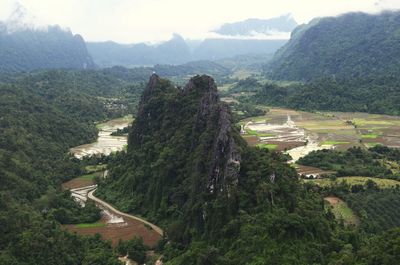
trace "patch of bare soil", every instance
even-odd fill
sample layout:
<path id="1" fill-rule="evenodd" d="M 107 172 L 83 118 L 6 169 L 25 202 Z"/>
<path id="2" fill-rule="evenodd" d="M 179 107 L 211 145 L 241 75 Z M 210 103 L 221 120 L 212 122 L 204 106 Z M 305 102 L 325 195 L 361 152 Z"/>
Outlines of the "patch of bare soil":
<path id="1" fill-rule="evenodd" d="M 315 167 L 301 165 L 297 165 L 296 167 L 296 171 L 301 175 L 308 175 L 306 176 L 313 175 L 318 175 L 329 174 L 333 174 L 337 172 L 333 171 L 329 171 L 325 170 Z"/>
<path id="2" fill-rule="evenodd" d="M 258 137 L 256 136 L 247 136 L 243 138 L 247 141 L 246 142 L 251 146 L 254 146 L 260 143 Z"/>
<path id="3" fill-rule="evenodd" d="M 333 206 L 334 206 L 343 201 L 341 199 L 337 197 L 329 196 L 330 197 L 326 197 L 323 199 L 327 201 Z"/>
<path id="4" fill-rule="evenodd" d="M 74 225 L 64 225 L 70 231 L 75 232 L 80 235 L 91 235 L 100 234 L 104 240 L 110 240 L 113 246 L 117 245 L 119 240 L 129 240 L 135 237 L 142 237 L 145 245 L 152 247 L 156 246 L 161 237 L 157 232 L 146 227 L 142 222 L 127 218 L 124 218 L 124 223 L 115 223 L 117 224 L 108 223 L 108 220 L 104 215 L 100 221 L 100 222 L 106 225 L 102 227 L 97 227 L 79 228 Z"/>
<path id="5" fill-rule="evenodd" d="M 62 188 L 65 190 L 67 190 L 79 188 L 93 185 L 95 184 L 93 180 L 89 179 L 86 179 L 76 178 L 62 184 Z"/>
<path id="6" fill-rule="evenodd" d="M 272 144 L 277 145 L 277 148 L 274 150 L 280 151 L 284 151 L 292 149 L 300 146 L 304 146 L 305 144 L 305 142 L 294 141 L 292 142 L 272 141 L 267 141 L 268 144 Z"/>

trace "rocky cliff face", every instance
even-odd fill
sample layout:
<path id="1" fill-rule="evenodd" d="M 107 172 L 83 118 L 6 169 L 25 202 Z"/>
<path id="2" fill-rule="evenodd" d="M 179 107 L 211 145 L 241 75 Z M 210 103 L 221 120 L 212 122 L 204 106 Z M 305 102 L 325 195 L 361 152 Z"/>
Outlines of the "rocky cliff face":
<path id="1" fill-rule="evenodd" d="M 196 115 L 195 123 L 193 128 L 194 132 L 199 132 L 204 131 L 208 127 L 217 126 L 217 128 L 210 151 L 212 152 L 211 159 L 211 164 L 207 178 L 207 188 L 210 193 L 218 191 L 227 191 L 229 197 L 231 188 L 237 185 L 238 181 L 238 175 L 240 168 L 240 155 L 237 150 L 235 142 L 231 135 L 232 129 L 231 116 L 229 112 L 228 106 L 220 102 L 216 86 L 213 78 L 206 76 L 192 78 L 183 90 L 183 95 L 189 95 L 192 93 L 202 93 L 199 103 Z M 198 142 L 194 141 L 191 146 L 195 146 Z M 211 122 L 216 122 L 216 124 L 208 124 Z"/>
<path id="2" fill-rule="evenodd" d="M 211 193 L 219 191 L 229 191 L 232 187 L 237 185 L 238 181 L 238 173 L 240 169 L 240 155 L 238 151 L 234 140 L 232 136 L 232 128 L 231 115 L 229 111 L 228 106 L 220 101 L 216 85 L 213 79 L 208 76 L 197 76 L 191 79 L 183 89 L 173 87 L 168 81 L 160 79 L 157 75 L 153 74 L 150 79 L 146 89 L 143 94 L 139 109 L 138 116 L 131 134 L 130 150 L 135 150 L 145 143 L 146 133 L 150 133 L 156 134 L 155 130 L 160 129 L 166 131 L 173 128 L 178 131 L 184 121 L 190 122 L 185 127 L 190 128 L 190 134 L 186 134 L 186 139 L 190 144 L 190 148 L 186 146 L 188 154 L 195 153 L 201 153 L 202 157 L 196 161 L 192 170 L 207 171 L 202 177 L 203 186 L 202 191 L 206 190 Z M 170 93 L 176 97 L 176 104 L 172 102 L 173 106 L 166 102 L 160 102 L 160 95 Z M 211 134 L 211 138 L 207 140 L 205 145 L 201 137 L 206 134 Z M 167 129 L 161 124 L 167 120 L 171 123 Z M 170 120 L 172 114 L 175 113 L 176 117 Z M 173 108 L 173 113 L 169 113 L 169 108 Z M 154 108 L 154 105 L 160 106 L 160 109 Z M 208 168 L 204 169 L 204 164 L 207 164 Z M 180 113 L 184 108 L 186 113 Z M 164 104 L 165 110 L 161 109 Z"/>

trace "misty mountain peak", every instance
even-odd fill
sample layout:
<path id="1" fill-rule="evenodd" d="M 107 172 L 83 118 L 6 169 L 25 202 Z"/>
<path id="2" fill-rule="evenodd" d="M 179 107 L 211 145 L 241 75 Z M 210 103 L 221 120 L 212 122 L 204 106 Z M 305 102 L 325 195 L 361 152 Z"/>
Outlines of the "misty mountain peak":
<path id="1" fill-rule="evenodd" d="M 228 23 L 224 24 L 213 32 L 226 36 L 246 36 L 263 35 L 267 37 L 276 35 L 278 33 L 289 33 L 298 26 L 297 22 L 293 18 L 292 14 L 288 13 L 290 14 L 285 14 L 278 17 L 267 19 L 252 18 L 242 21 L 232 23 Z"/>
<path id="2" fill-rule="evenodd" d="M 17 31 L 31 29 L 35 29 L 39 24 L 37 19 L 31 14 L 28 11 L 24 6 L 19 3 L 16 3 L 13 10 L 11 14 L 5 22 L 5 23 L 7 27 L 7 31 L 11 33 Z"/>

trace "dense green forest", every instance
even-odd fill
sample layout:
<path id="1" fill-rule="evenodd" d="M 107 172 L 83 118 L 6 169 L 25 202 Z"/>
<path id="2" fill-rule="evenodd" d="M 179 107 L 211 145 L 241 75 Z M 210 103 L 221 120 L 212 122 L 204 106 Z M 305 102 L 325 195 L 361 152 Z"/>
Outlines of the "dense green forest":
<path id="1" fill-rule="evenodd" d="M 336 17 L 316 18 L 308 24 L 300 26 L 293 31 L 289 42 L 276 52 L 267 72 L 270 78 L 281 80 L 298 80 L 307 81 L 324 77 L 346 77 L 357 78 L 381 75 L 396 76 L 400 68 L 399 60 L 400 54 L 397 45 L 400 39 L 398 28 L 400 17 L 400 12 L 384 12 L 379 14 L 351 13 Z"/>
<path id="2" fill-rule="evenodd" d="M 357 214 L 361 219 L 361 225 L 364 230 L 370 232 L 378 232 L 383 231 L 400 226 L 400 213 L 398 210 L 400 206 L 400 189 L 388 189 L 378 190 L 380 189 L 372 190 L 365 190 L 365 191 L 349 193 L 345 194 L 343 197 L 348 204 Z"/>
<path id="3" fill-rule="evenodd" d="M 247 146 L 239 134 L 239 130 L 232 121 L 232 116 L 226 105 L 220 102 L 214 81 L 208 76 L 196 76 L 181 90 L 169 82 L 153 75 L 142 96 L 137 117 L 130 131 L 128 151 L 114 155 L 109 162 L 110 176 L 102 181 L 96 194 L 124 211 L 142 215 L 166 228 L 168 243 L 159 247 L 167 264 L 393 264 L 400 254 L 392 244 L 398 243 L 399 228 L 376 235 L 365 234 L 354 227 L 345 228 L 335 221 L 332 213 L 324 208 L 323 195 L 315 185 L 303 185 L 298 181 L 296 171 L 286 164 L 286 158 L 278 153 Z M 390 150 L 390 156 L 398 156 Z"/>
<path id="4" fill-rule="evenodd" d="M 316 167 L 327 170 L 333 170 L 337 172 L 337 176 L 367 176 L 393 179 L 400 180 L 400 173 L 398 170 L 398 166 L 400 163 L 400 150 L 379 145 L 367 150 L 358 147 L 354 147 L 344 151 L 340 151 L 329 149 L 314 151 L 306 156 L 299 159 L 296 163 L 303 165 Z"/>
<path id="5" fill-rule="evenodd" d="M 342 111 L 355 112 L 353 111 L 395 115 L 400 115 L 400 91 L 398 88 L 400 83 L 397 77 L 385 76 L 379 76 L 368 78 L 349 78 L 343 79 L 325 78 L 302 84 L 293 84 L 286 86 L 280 86 L 276 84 L 269 83 L 264 86 L 253 96 L 249 97 L 250 102 L 275 106 L 281 106 L 309 111 L 320 110 Z"/>
<path id="6" fill-rule="evenodd" d="M 92 222 L 100 218 L 99 211 L 93 204 L 89 203 L 82 209 L 71 198 L 69 192 L 61 191 L 61 183 L 85 172 L 82 164 L 67 154 L 70 147 L 93 141 L 98 134 L 94 122 L 125 114 L 128 110 L 122 103 L 118 103 L 119 108 L 110 107 L 108 99 L 116 97 L 122 93 L 133 98 L 140 93 L 139 85 L 132 83 L 134 89 L 112 75 L 103 72 L 85 71 L 48 71 L 35 73 L 14 75 L 1 78 L 0 91 L 0 234 L 0 264 L 119 264 L 110 243 L 101 241 L 99 237 L 91 238 L 83 238 L 70 234 L 60 227 L 60 223 Z"/>

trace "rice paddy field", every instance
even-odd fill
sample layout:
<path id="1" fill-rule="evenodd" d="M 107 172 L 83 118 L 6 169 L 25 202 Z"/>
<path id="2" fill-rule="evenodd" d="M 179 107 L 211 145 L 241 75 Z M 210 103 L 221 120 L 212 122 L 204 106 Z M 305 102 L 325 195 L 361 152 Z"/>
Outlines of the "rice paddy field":
<path id="1" fill-rule="evenodd" d="M 372 147 L 378 144 L 382 144 L 391 147 L 400 148 L 400 117 L 396 116 L 382 115 L 377 114 L 357 113 L 348 113 L 332 112 L 331 115 L 342 121 L 350 124 L 354 127 L 361 142 L 364 146 L 368 147 Z"/>
<path id="2" fill-rule="evenodd" d="M 307 112 L 281 108 L 270 108 L 270 111 L 264 116 L 248 118 L 240 122 L 244 129 L 243 135 L 250 145 L 269 144 L 277 145 L 276 150 L 287 150 L 292 146 L 296 147 L 307 144 L 311 140 L 320 147 L 327 148 L 335 148 L 341 150 L 354 146 L 372 147 L 378 144 L 382 144 L 391 147 L 400 147 L 400 117 L 394 116 L 361 113 L 321 112 Z"/>

